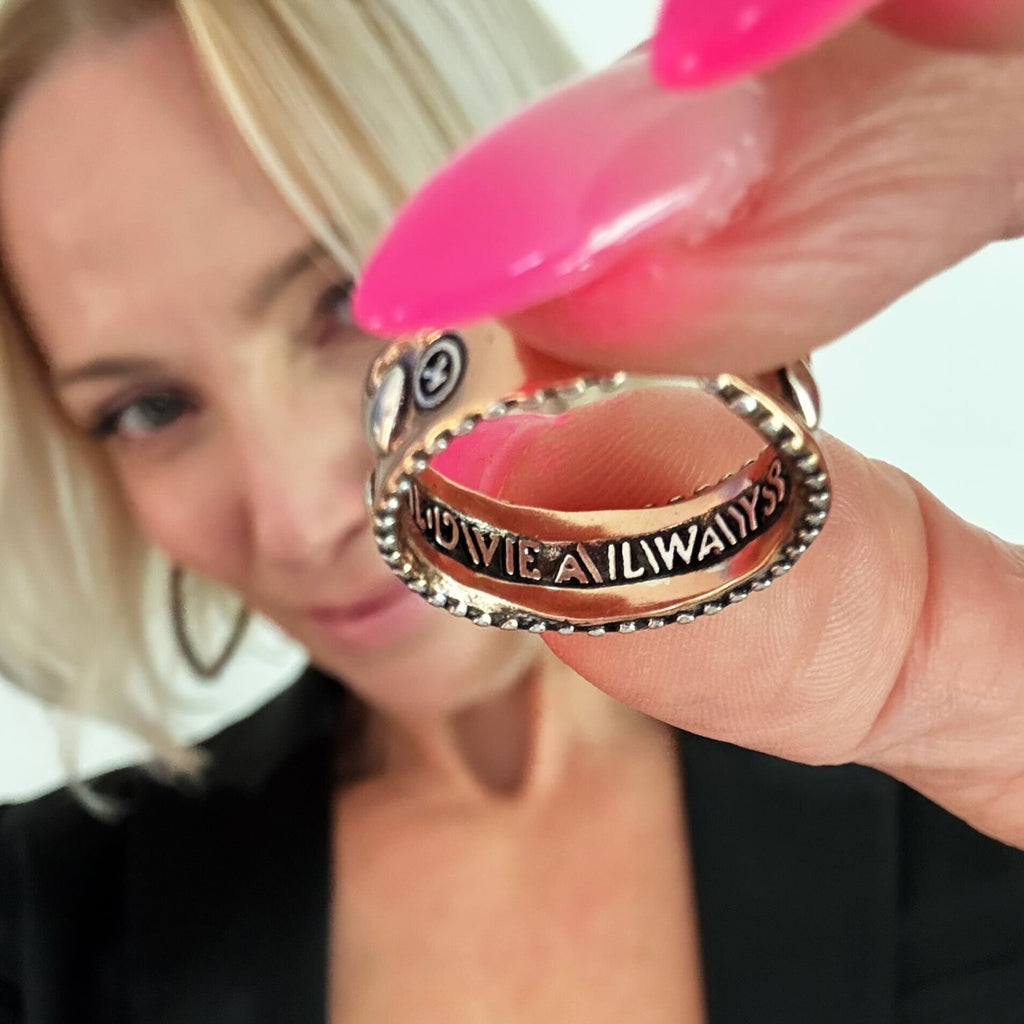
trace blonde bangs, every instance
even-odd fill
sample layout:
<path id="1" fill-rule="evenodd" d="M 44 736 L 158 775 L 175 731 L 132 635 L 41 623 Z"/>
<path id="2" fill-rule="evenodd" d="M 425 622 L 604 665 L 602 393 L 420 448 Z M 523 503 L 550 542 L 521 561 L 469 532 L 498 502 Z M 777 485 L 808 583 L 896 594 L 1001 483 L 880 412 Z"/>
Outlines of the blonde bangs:
<path id="1" fill-rule="evenodd" d="M 113 37 L 162 14 L 180 16 L 191 37 L 201 72 L 258 161 L 292 209 L 327 246 L 340 266 L 355 272 L 405 196 L 472 135 L 577 69 L 577 63 L 544 16 L 527 0 L 22 0 L 0 0 L 0 119 L 5 118 L 24 88 L 81 32 Z M 0 609 L 0 673 L 47 703 L 114 723 L 143 740 L 153 752 L 155 772 L 195 774 L 203 763 L 199 752 L 176 741 L 167 724 L 172 663 L 154 650 L 151 623 L 166 610 L 167 562 L 141 538 L 97 446 L 69 428 L 55 407 L 32 338 L 8 282 L 0 279 Z M 91 796 L 78 780 L 73 733 L 63 738 L 65 768 L 84 800 Z M 224 607 L 225 594 L 209 585 L 207 607 Z"/>

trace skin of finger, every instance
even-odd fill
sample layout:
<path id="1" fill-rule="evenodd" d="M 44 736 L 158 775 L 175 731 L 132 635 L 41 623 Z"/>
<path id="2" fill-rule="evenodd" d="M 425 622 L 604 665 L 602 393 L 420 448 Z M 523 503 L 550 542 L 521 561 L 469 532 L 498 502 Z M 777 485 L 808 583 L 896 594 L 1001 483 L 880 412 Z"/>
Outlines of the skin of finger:
<path id="1" fill-rule="evenodd" d="M 903 293 L 991 241 L 1020 234 L 1024 199 L 1024 58 L 953 54 L 910 43 L 863 23 L 766 77 L 779 118 L 772 170 L 727 228 L 698 247 L 664 241 L 637 251 L 599 280 L 563 297 L 505 319 L 525 343 L 563 358 L 596 367 L 676 372 L 756 372 L 780 365 L 836 338 L 889 305 Z"/>
<path id="2" fill-rule="evenodd" d="M 661 630 L 601 638 L 545 636 L 552 648 L 577 671 L 619 700 L 664 721 L 695 732 L 810 763 L 847 761 L 865 738 L 888 696 L 910 642 L 923 594 L 925 547 L 917 526 L 914 493 L 835 440 L 825 440 L 834 479 L 834 505 L 822 536 L 783 580 L 720 615 Z M 739 442 L 750 430 L 722 409 L 709 417 L 706 408 L 685 409 L 641 394 L 643 413 L 609 415 L 599 406 L 561 430 L 557 457 L 549 445 L 542 459 L 534 459 L 537 440 L 526 446 L 500 491 L 504 501 L 565 509 L 631 508 L 692 490 L 742 463 L 752 452 Z"/>
<path id="3" fill-rule="evenodd" d="M 911 481 L 917 495 L 928 555 L 927 585 L 914 639 L 886 705 L 856 758 L 899 778 L 994 837 L 1024 849 L 1024 643 L 1024 547 L 1007 543 L 955 516 L 918 483 Z"/>
<path id="4" fill-rule="evenodd" d="M 1009 780 L 1024 773 L 1024 697 L 1000 667 L 1024 664 L 1024 642 L 1017 622 L 1024 595 L 1010 548 L 962 522 L 897 469 L 865 458 L 835 439 L 823 438 L 834 481 L 834 504 L 824 532 L 793 570 L 773 587 L 714 617 L 657 631 L 601 638 L 547 635 L 548 645 L 573 669 L 618 700 L 679 728 L 805 763 L 830 764 L 856 761 L 886 770 L 1002 840 L 1024 844 L 1024 801 Z M 598 410 L 563 440 L 561 456 L 533 463 L 528 445 L 501 490 L 505 500 L 561 508 L 632 507 L 702 478 L 714 479 L 738 440 L 732 427 L 717 435 L 710 426 L 654 406 L 646 417 L 601 417 Z M 997 805 L 991 794 L 1006 794 Z"/>
<path id="5" fill-rule="evenodd" d="M 876 9 L 872 16 L 878 24 L 929 45 L 955 48 L 1000 51 L 1013 51 L 1024 47 L 1024 5 L 1018 0 L 892 0 Z"/>

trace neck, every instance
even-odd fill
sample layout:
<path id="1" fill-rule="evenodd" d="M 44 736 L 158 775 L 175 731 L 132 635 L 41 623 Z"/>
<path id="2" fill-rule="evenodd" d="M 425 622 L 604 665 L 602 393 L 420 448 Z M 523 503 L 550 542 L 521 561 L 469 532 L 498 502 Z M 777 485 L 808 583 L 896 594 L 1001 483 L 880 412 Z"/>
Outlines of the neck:
<path id="1" fill-rule="evenodd" d="M 583 743 L 599 743 L 638 716 L 612 700 L 567 668 L 539 642 L 522 662 L 513 665 L 508 677 L 485 698 L 455 712 L 403 714 L 381 712 L 375 722 L 375 741 L 385 773 L 411 781 L 412 785 L 440 788 L 476 802 L 498 800 L 523 802 L 552 789 L 569 769 L 573 752 Z"/>

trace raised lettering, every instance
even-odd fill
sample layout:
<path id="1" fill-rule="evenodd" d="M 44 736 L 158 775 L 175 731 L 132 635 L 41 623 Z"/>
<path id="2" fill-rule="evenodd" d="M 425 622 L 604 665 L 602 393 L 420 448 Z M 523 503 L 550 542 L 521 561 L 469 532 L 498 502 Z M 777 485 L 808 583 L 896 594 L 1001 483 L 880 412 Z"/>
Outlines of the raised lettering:
<path id="1" fill-rule="evenodd" d="M 786 482 L 782 472 L 782 468 L 781 461 L 777 459 L 772 462 L 767 475 L 768 479 L 775 487 L 779 503 L 784 502 L 786 491 Z"/>
<path id="2" fill-rule="evenodd" d="M 526 540 L 520 540 L 518 554 L 518 570 L 521 578 L 536 580 L 542 579 L 540 571 L 532 567 L 534 563 L 536 554 L 539 549 L 538 546 Z"/>
<path id="3" fill-rule="evenodd" d="M 422 513 L 420 490 L 417 486 L 410 489 L 410 495 L 412 503 L 414 519 L 421 532 L 425 533 L 427 529 L 427 525 Z"/>
<path id="4" fill-rule="evenodd" d="M 488 534 L 488 540 L 485 542 L 483 534 L 477 527 L 473 527 L 473 534 L 480 551 L 484 566 L 489 568 L 501 538 L 497 535 L 493 534 Z"/>
<path id="5" fill-rule="evenodd" d="M 742 512 L 733 505 L 729 505 L 727 511 L 736 523 L 738 527 L 740 539 L 744 539 L 747 535 L 747 522 Z"/>
<path id="6" fill-rule="evenodd" d="M 641 539 L 640 544 L 646 558 L 651 567 L 654 574 L 658 574 L 660 570 L 659 565 L 650 546 L 645 539 Z"/>
<path id="7" fill-rule="evenodd" d="M 737 499 L 739 504 L 748 516 L 751 532 L 757 531 L 758 525 L 756 507 L 756 503 L 760 495 L 761 488 L 761 484 L 754 484 L 749 496 L 745 494 L 741 494 Z"/>
<path id="8" fill-rule="evenodd" d="M 676 530 L 669 535 L 668 543 L 661 535 L 654 537 L 654 542 L 661 556 L 667 571 L 671 572 L 677 555 L 684 564 L 689 565 L 691 561 L 699 526 L 695 524 L 690 524 L 688 534 L 688 539 L 685 544 Z"/>
<path id="9" fill-rule="evenodd" d="M 603 583 L 603 578 L 596 565 L 584 546 L 581 544 L 577 544 L 577 553 L 581 561 L 590 573 L 595 583 Z"/>
<path id="10" fill-rule="evenodd" d="M 480 559 L 477 553 L 476 547 L 473 542 L 469 527 L 465 520 L 461 520 L 461 524 L 465 545 L 473 561 L 474 565 L 480 565 Z"/>
<path id="11" fill-rule="evenodd" d="M 435 529 L 435 537 L 439 545 L 447 550 L 453 550 L 457 547 L 459 539 L 459 529 L 458 524 L 450 512 L 446 510 L 440 513 L 438 509 L 439 514 L 435 515 L 436 526 Z M 450 537 L 446 540 L 442 535 L 442 527 L 451 527 L 451 532 Z"/>
<path id="12" fill-rule="evenodd" d="M 727 525 L 721 514 L 720 513 L 715 516 L 716 522 L 730 544 L 734 545 L 737 543 L 737 539 Z"/>
<path id="13" fill-rule="evenodd" d="M 584 572 L 576 558 L 573 554 L 570 553 L 565 555 L 559 568 L 555 581 L 558 585 L 564 583 L 571 579 L 585 585 L 589 585 L 590 581 Z"/>
<path id="14" fill-rule="evenodd" d="M 643 577 L 645 573 L 644 566 L 640 565 L 634 568 L 632 564 L 632 553 L 630 545 L 628 541 L 622 541 L 622 562 L 624 579 L 635 579 Z"/>
<path id="15" fill-rule="evenodd" d="M 698 561 L 701 562 L 712 552 L 721 553 L 725 551 L 725 545 L 715 530 L 713 526 L 709 525 L 704 532 L 700 548 L 698 554 Z"/>

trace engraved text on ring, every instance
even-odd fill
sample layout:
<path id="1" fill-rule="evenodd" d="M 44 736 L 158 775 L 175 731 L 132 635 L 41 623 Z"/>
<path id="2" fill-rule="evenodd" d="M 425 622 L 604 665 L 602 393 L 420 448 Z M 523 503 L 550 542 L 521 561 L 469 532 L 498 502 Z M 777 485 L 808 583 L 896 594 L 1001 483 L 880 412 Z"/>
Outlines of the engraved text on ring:
<path id="1" fill-rule="evenodd" d="M 773 460 L 762 479 L 753 482 L 734 498 L 669 529 L 613 539 L 561 542 L 529 538 L 471 518 L 442 502 L 417 483 L 408 492 L 408 519 L 429 545 L 474 572 L 493 578 L 550 587 L 605 587 L 680 575 L 704 569 L 729 559 L 776 522 L 786 507 L 791 488 L 780 459 Z"/>

